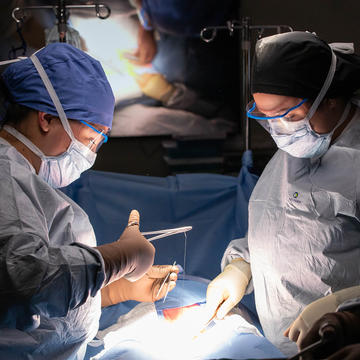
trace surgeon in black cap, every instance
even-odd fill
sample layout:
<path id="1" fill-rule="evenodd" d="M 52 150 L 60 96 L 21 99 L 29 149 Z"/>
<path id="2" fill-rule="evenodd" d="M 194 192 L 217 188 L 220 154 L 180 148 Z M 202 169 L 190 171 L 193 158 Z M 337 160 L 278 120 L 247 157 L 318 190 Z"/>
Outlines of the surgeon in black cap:
<path id="1" fill-rule="evenodd" d="M 286 355 L 294 355 L 297 351 L 295 340 L 299 343 L 317 319 L 327 312 L 335 311 L 342 302 L 360 296 L 360 206 L 360 109 L 354 94 L 360 86 L 360 57 L 354 54 L 352 44 L 327 44 L 316 35 L 308 32 L 290 32 L 260 39 L 256 44 L 252 75 L 252 90 L 253 100 L 248 106 L 246 115 L 256 120 L 269 132 L 279 149 L 264 170 L 250 198 L 248 232 L 245 237 L 231 241 L 226 250 L 222 260 L 222 273 L 209 284 L 207 294 L 209 316 L 215 314 L 221 318 L 248 293 L 254 290 L 257 311 L 265 336 Z"/>

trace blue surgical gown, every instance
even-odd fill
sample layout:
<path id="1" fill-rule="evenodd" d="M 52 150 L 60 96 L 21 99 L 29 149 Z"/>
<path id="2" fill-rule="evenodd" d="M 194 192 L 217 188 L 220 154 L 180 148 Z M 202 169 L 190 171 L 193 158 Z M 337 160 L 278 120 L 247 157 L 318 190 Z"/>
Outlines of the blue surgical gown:
<path id="1" fill-rule="evenodd" d="M 82 359 L 87 343 L 94 337 L 97 331 L 101 308 L 100 290 L 104 281 L 104 265 L 100 253 L 91 247 L 97 246 L 93 230 L 87 216 L 83 210 L 59 190 L 52 188 L 39 177 L 32 166 L 16 149 L 0 138 L 0 320 L 0 359 Z"/>
<path id="2" fill-rule="evenodd" d="M 266 337 L 272 342 L 287 356 L 296 353 L 296 345 L 283 336 L 283 332 L 295 319 L 306 305 L 324 296 L 344 288 L 360 285 L 360 210 L 359 206 L 360 194 L 360 109 L 356 108 L 355 116 L 321 159 L 303 159 L 293 157 L 279 149 L 266 167 L 253 192 L 249 204 L 249 225 L 247 237 L 234 240 L 230 243 L 223 257 L 222 267 L 234 258 L 241 257 L 251 264 L 252 278 L 257 312 Z"/>

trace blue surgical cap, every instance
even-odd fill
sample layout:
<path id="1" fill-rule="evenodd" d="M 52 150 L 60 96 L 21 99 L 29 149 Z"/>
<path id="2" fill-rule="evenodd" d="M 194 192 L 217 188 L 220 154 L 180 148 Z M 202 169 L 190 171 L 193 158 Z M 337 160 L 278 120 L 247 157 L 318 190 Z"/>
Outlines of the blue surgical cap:
<path id="1" fill-rule="evenodd" d="M 111 128 L 115 101 L 112 90 L 100 63 L 96 60 L 82 51 L 66 43 L 54 43 L 48 45 L 35 54 L 41 63 L 51 82 L 67 116 L 70 119 L 90 122 Z M 58 114 L 41 78 L 31 60 L 27 58 L 9 66 L 2 75 L 4 81 L 9 91 L 13 101 L 30 108 L 57 116 Z"/>

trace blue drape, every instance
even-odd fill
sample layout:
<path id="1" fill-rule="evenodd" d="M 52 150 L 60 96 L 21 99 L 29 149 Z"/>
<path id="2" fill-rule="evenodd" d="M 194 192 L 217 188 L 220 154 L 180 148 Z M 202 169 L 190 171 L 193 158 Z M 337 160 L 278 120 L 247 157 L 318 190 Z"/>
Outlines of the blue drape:
<path id="1" fill-rule="evenodd" d="M 153 241 L 156 251 L 155 264 L 170 264 L 175 260 L 185 268 L 187 274 L 203 277 L 210 279 L 217 275 L 220 270 L 220 261 L 225 249 L 230 241 L 235 238 L 244 236 L 247 230 L 248 215 L 247 211 L 248 201 L 252 190 L 258 178 L 249 172 L 252 165 L 252 155 L 250 150 L 243 154 L 243 165 L 238 177 L 213 174 L 184 174 L 163 178 L 133 175 L 95 171 L 88 171 L 82 175 L 80 179 L 63 190 L 86 211 L 94 228 L 98 244 L 115 241 L 120 235 L 127 223 L 127 218 L 131 209 L 137 209 L 141 215 L 140 226 L 141 231 L 146 231 L 191 225 L 193 229 L 187 233 L 187 240 L 186 262 L 184 265 L 184 235 L 180 234 Z"/>
<path id="2" fill-rule="evenodd" d="M 82 175 L 80 179 L 62 190 L 79 204 L 87 213 L 94 228 L 98 244 L 116 241 L 127 224 L 127 218 L 131 209 L 137 209 L 141 214 L 140 225 L 141 232 L 191 225 L 194 229 L 187 233 L 187 247 L 185 269 L 187 274 L 212 280 L 220 271 L 220 262 L 227 245 L 232 239 L 244 236 L 247 230 L 248 218 L 248 202 L 258 177 L 250 172 L 252 165 L 252 151 L 247 151 L 243 154 L 241 171 L 237 177 L 214 174 L 185 174 L 161 178 L 95 171 L 88 171 Z M 175 260 L 184 267 L 184 234 L 180 234 L 153 241 L 156 251 L 155 264 L 171 264 Z M 137 302 L 129 301 L 104 309 L 100 322 L 100 329 L 106 328 L 117 321 L 118 317 L 131 309 Z M 244 297 L 241 302 L 248 310 L 255 324 L 261 332 L 261 327 L 257 320 L 253 294 Z M 252 335 L 254 341 L 259 341 L 270 356 L 277 351 L 266 339 Z M 87 358 L 98 350 L 88 347 Z M 246 350 L 255 353 L 254 346 L 248 343 Z M 204 288 L 198 294 L 205 296 Z"/>

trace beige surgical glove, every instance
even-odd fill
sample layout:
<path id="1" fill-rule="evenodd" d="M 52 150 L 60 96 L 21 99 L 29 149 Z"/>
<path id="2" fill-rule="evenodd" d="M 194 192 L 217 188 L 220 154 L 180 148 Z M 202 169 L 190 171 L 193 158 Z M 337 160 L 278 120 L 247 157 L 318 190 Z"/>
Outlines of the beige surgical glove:
<path id="1" fill-rule="evenodd" d="M 244 295 L 249 282 L 251 278 L 250 264 L 240 258 L 231 261 L 217 277 L 211 281 L 207 289 L 207 297 L 206 312 L 210 320 L 214 315 L 218 318 L 221 319 L 241 300 Z"/>
<path id="2" fill-rule="evenodd" d="M 177 276 L 179 270 L 177 266 L 165 265 L 153 265 L 142 278 L 134 282 L 130 282 L 124 278 L 121 278 L 104 287 L 101 291 L 102 303 L 102 307 L 108 306 L 129 300 L 134 300 L 144 302 L 153 302 L 160 299 L 165 296 L 167 290 L 171 291 L 176 286 Z M 159 291 L 164 280 L 170 272 L 170 275 L 166 284 L 162 288 L 160 292 Z"/>
<path id="3" fill-rule="evenodd" d="M 175 86 L 168 82 L 162 74 L 158 73 L 144 73 L 138 76 L 137 76 L 136 80 L 142 92 L 146 95 L 159 101 L 166 102 L 170 97 L 175 90 Z"/>
<path id="4" fill-rule="evenodd" d="M 124 277 L 128 280 L 135 281 L 141 278 L 150 269 L 154 262 L 155 250 L 154 246 L 140 233 L 139 228 L 140 216 L 137 210 L 132 210 L 129 216 L 128 225 L 123 232 L 118 240 L 114 242 L 98 246 L 96 248 L 102 256 L 105 267 L 105 280 L 104 285 L 108 285 L 112 282 Z"/>
<path id="5" fill-rule="evenodd" d="M 284 333 L 284 336 L 287 336 L 291 340 L 297 343 L 298 347 L 300 345 L 303 339 L 307 333 L 312 327 L 315 322 L 321 317 L 325 314 L 331 312 L 335 312 L 338 306 L 345 301 L 351 299 L 355 298 L 360 296 L 360 286 L 355 286 L 345 289 L 341 290 L 329 295 L 319 299 L 307 305 L 301 313 L 293 323 L 289 327 Z"/>

